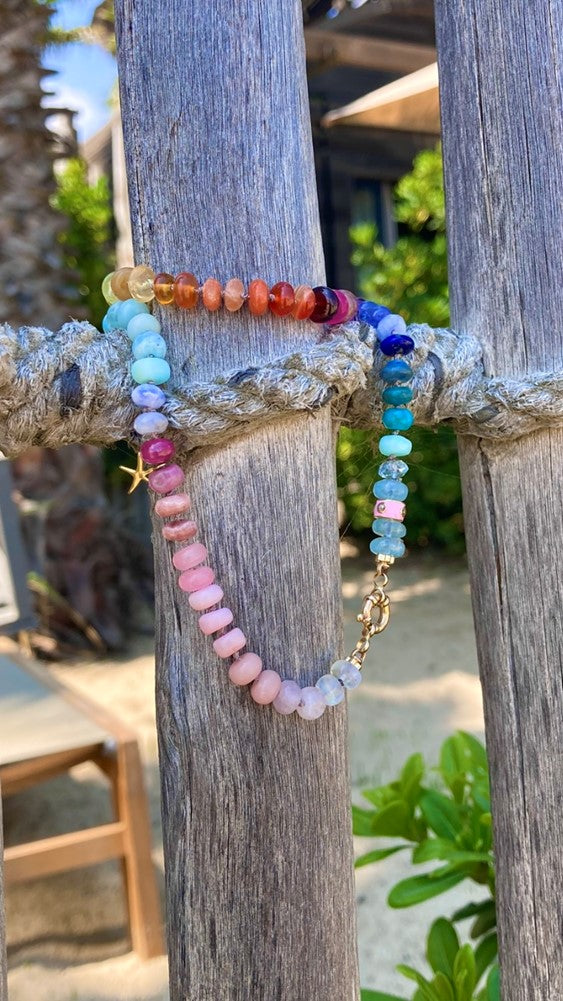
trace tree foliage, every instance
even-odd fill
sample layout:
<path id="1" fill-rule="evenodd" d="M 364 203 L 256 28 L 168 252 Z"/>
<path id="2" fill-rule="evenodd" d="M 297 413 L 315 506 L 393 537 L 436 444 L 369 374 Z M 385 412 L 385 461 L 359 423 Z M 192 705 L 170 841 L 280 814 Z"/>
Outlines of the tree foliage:
<path id="1" fill-rule="evenodd" d="M 351 229 L 353 249 L 352 259 L 358 271 L 360 288 L 363 296 L 386 305 L 409 321 L 423 321 L 435 326 L 447 325 L 449 317 L 444 195 L 441 152 L 439 147 L 419 154 L 415 160 L 412 171 L 399 181 L 395 190 L 395 212 L 399 227 L 399 239 L 393 247 L 386 247 L 378 241 L 375 225 L 362 223 Z M 450 429 L 443 427 L 435 430 L 420 428 L 413 431 L 413 451 L 409 460 L 410 470 L 405 479 L 410 490 L 408 523 L 410 544 L 416 546 L 439 545 L 456 554 L 464 550 L 460 479 L 455 437 Z M 373 503 L 370 492 L 379 462 L 373 432 L 355 432 L 343 427 L 339 438 L 338 451 L 338 479 L 341 499 L 345 508 L 347 526 L 355 533 L 367 531 L 371 524 Z"/>

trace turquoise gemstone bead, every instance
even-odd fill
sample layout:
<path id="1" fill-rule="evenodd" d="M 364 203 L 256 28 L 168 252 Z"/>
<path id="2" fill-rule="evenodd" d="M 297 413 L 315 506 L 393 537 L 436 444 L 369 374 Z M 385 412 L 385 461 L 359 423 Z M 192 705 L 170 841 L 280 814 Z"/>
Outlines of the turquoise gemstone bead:
<path id="1" fill-rule="evenodd" d="M 409 382 L 413 377 L 413 371 L 410 365 L 406 362 L 400 359 L 392 359 L 383 366 L 380 374 L 384 382 L 394 383 L 395 382 Z"/>
<path id="2" fill-rule="evenodd" d="M 384 403 L 389 404 L 393 406 L 410 403 L 413 398 L 413 391 L 407 386 L 392 385 L 394 386 L 386 386 L 382 393 L 382 399 Z"/>
<path id="3" fill-rule="evenodd" d="M 132 341 L 141 333 L 152 332 L 161 333 L 161 323 L 151 314 L 141 313 L 134 316 L 129 322 L 127 326 L 127 334 Z"/>
<path id="4" fill-rule="evenodd" d="M 407 409 L 394 407 L 384 410 L 382 418 L 382 422 L 385 427 L 391 430 L 396 430 L 403 431 L 408 430 L 412 427 L 414 420 L 413 414 Z"/>
<path id="5" fill-rule="evenodd" d="M 400 557 L 404 555 L 406 550 L 404 544 L 401 539 L 395 539 L 387 537 L 379 537 L 370 542 L 370 549 L 373 554 L 378 555 L 384 555 L 396 557 Z"/>
<path id="6" fill-rule="evenodd" d="M 117 316 L 119 329 L 126 330 L 129 322 L 136 315 L 149 313 L 149 309 L 146 303 L 139 302 L 133 299 L 129 299 L 118 303 Z"/>
<path id="7" fill-rule="evenodd" d="M 394 538 L 403 538 L 406 534 L 407 529 L 403 523 L 387 518 L 376 518 L 372 524 L 372 530 L 374 534 Z"/>
<path id="8" fill-rule="evenodd" d="M 378 499 L 387 500 L 393 500 L 404 501 L 407 497 L 409 491 L 407 485 L 398 480 L 392 479 L 384 479 L 378 481 L 374 484 L 373 491 L 374 496 Z"/>
<path id="9" fill-rule="evenodd" d="M 164 358 L 147 357 L 136 360 L 131 367 L 131 374 L 135 382 L 140 383 L 152 383 L 159 385 L 167 382 L 170 378 L 171 372 L 170 367 Z"/>
<path id="10" fill-rule="evenodd" d="M 150 357 L 164 358 L 166 356 L 167 346 L 165 340 L 159 333 L 148 331 L 137 336 L 133 342 L 132 349 L 134 358 L 138 359 Z"/>
<path id="11" fill-rule="evenodd" d="M 399 479 L 405 476 L 409 470 L 409 466 L 401 459 L 387 459 L 378 468 L 378 473 L 380 477 L 384 478 Z"/>
<path id="12" fill-rule="evenodd" d="M 119 302 L 115 302 L 108 309 L 104 317 L 102 325 L 105 332 L 120 328 L 119 327 L 117 316 L 118 307 L 122 304 Z"/>
<path id="13" fill-rule="evenodd" d="M 383 455 L 390 456 L 397 456 L 399 457 L 407 455 L 412 451 L 412 442 L 408 439 L 401 435 L 394 434 L 392 435 L 384 435 L 379 442 L 379 450 Z"/>

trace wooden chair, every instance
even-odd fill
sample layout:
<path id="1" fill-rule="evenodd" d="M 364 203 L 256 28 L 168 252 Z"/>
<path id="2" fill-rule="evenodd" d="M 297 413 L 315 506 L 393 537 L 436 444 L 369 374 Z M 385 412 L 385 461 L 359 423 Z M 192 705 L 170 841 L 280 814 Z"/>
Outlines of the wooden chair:
<path id="1" fill-rule="evenodd" d="M 116 820 L 111 823 L 6 848 L 4 852 L 4 878 L 7 885 L 115 859 L 123 860 L 132 947 L 144 960 L 164 953 L 159 898 L 151 854 L 149 813 L 137 740 L 130 728 L 83 696 L 55 680 L 37 665 L 10 652 L 9 657 L 0 649 L 0 784 L 4 798 L 69 770 L 77 764 L 88 761 L 95 763 L 110 781 Z"/>

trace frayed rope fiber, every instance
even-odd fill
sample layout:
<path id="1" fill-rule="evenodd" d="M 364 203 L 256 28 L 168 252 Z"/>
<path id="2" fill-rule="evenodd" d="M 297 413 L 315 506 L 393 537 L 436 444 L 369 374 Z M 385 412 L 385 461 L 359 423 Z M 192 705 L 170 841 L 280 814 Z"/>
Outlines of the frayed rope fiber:
<path id="1" fill-rule="evenodd" d="M 39 327 L 25 327 L 15 331 L 7 325 L 0 326 L 0 449 L 11 458 L 33 445 L 56 447 L 71 443 L 107 444 L 129 437 L 136 410 L 131 402 L 130 341 L 122 331 L 100 332 L 87 323 L 71 322 L 55 333 Z M 294 352 L 261 366 L 227 373 L 205 384 L 172 377 L 164 410 L 172 428 L 182 431 L 182 450 L 221 444 L 246 431 L 292 413 L 317 410 L 331 403 L 336 418 L 355 428 L 375 428 L 380 422 L 382 385 L 377 375 L 385 360 L 378 350 L 375 332 L 370 327 L 353 322 L 327 333 L 305 350 Z M 542 428 L 563 426 L 563 372 L 533 374 L 521 379 L 484 376 L 481 345 L 472 335 L 414 324 L 408 329 L 416 344 L 410 360 L 415 371 L 413 408 L 416 424 L 429 426 L 448 421 L 458 433 L 493 439 L 514 439 Z"/>

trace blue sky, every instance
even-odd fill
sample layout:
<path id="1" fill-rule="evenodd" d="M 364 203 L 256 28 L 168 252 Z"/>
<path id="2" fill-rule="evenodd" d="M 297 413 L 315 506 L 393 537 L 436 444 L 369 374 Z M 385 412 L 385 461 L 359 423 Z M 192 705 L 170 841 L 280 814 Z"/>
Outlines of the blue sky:
<path id="1" fill-rule="evenodd" d="M 47 50 L 44 59 L 45 66 L 57 71 L 57 75 L 46 79 L 43 86 L 54 94 L 46 98 L 44 103 L 78 111 L 74 120 L 80 141 L 87 138 L 99 129 L 109 118 L 108 98 L 116 77 L 116 66 L 114 58 L 99 47 L 74 44 Z M 58 0 L 54 24 L 67 29 L 88 23 L 99 0 Z"/>

